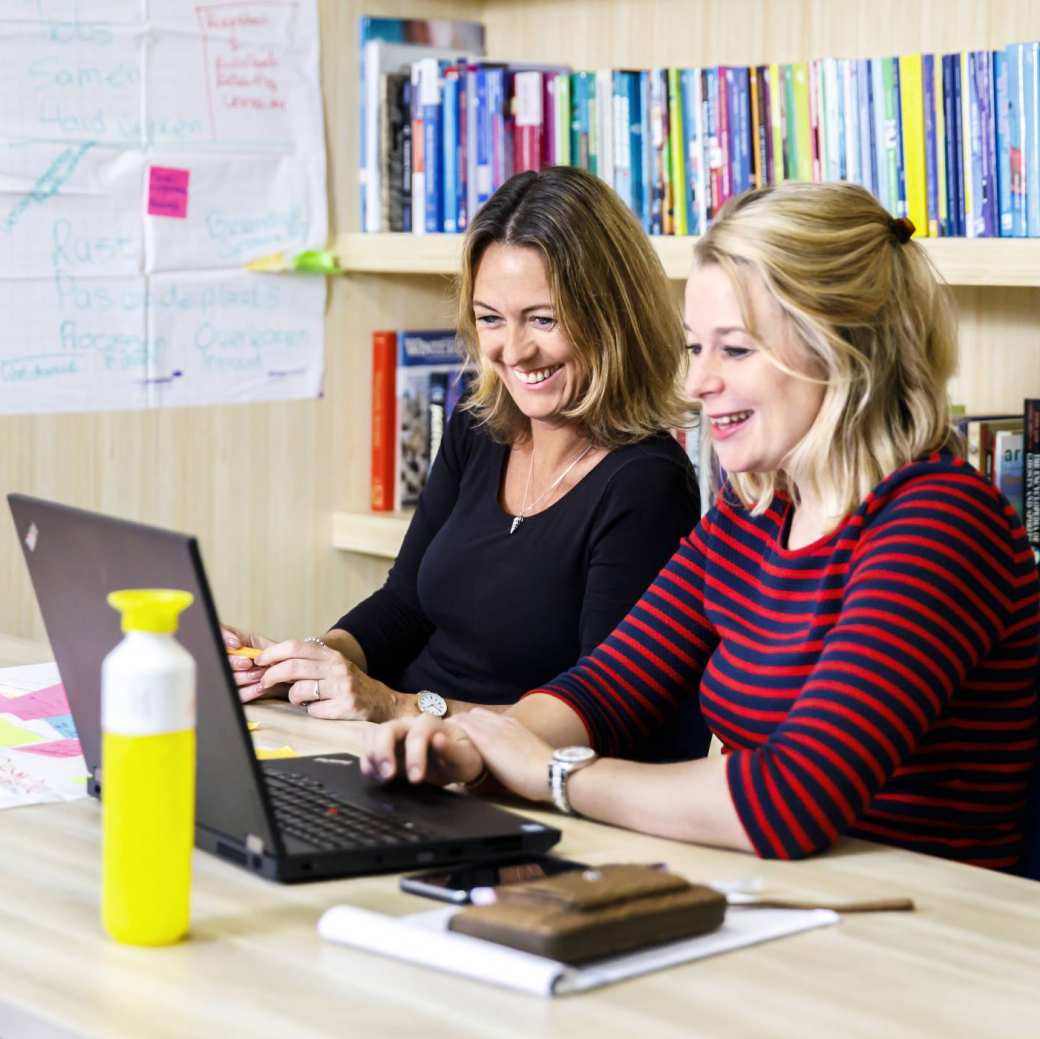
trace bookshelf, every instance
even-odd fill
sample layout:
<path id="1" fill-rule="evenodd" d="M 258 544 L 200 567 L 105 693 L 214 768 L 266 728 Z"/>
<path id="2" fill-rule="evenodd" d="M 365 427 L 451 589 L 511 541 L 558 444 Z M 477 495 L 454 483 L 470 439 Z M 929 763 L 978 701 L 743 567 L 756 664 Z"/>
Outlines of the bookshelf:
<path id="1" fill-rule="evenodd" d="M 926 251 L 944 279 L 952 286 L 995 286 L 1040 287 L 1040 239 L 924 239 L 917 240 Z M 458 270 L 461 253 L 461 236 L 446 234 L 416 235 L 392 233 L 375 234 L 343 233 L 335 240 L 342 267 L 348 272 L 452 275 Z M 680 281 L 687 277 L 695 237 L 653 236 L 651 240 L 669 278 Z"/>

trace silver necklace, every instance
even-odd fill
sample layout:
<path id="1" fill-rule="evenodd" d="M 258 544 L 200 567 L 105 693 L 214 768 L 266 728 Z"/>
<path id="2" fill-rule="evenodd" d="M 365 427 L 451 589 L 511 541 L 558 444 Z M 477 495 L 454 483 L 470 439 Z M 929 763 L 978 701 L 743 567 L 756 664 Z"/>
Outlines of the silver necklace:
<path id="1" fill-rule="evenodd" d="M 527 498 L 530 488 L 533 471 L 534 451 L 532 446 L 531 460 L 520 513 L 513 517 L 509 532 L 511 536 L 535 507 L 555 489 L 592 448 L 593 444 L 589 443 L 567 466 L 556 478 L 543 493 L 528 505 Z"/>

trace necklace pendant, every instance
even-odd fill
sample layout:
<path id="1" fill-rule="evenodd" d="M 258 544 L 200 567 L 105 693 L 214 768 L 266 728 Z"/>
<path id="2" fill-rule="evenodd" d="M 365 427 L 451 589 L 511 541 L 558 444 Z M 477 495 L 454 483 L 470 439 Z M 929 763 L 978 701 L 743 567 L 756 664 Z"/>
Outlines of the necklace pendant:
<path id="1" fill-rule="evenodd" d="M 523 521 L 523 516 L 514 516 L 509 532 L 510 536 L 515 532 Z"/>

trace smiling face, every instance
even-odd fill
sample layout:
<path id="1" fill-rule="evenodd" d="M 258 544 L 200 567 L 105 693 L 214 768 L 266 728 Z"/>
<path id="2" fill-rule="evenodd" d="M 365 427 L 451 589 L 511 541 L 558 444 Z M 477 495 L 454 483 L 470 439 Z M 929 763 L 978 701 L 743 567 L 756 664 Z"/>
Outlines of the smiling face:
<path id="1" fill-rule="evenodd" d="M 825 387 L 819 382 L 789 374 L 773 361 L 770 351 L 795 371 L 809 372 L 809 358 L 780 309 L 756 276 L 747 279 L 752 319 L 769 348 L 769 353 L 754 339 L 746 327 L 736 289 L 724 271 L 715 264 L 694 267 L 685 291 L 685 322 L 689 336 L 690 360 L 686 384 L 688 394 L 701 402 L 721 466 L 730 473 L 772 472 L 783 468 L 784 460 L 810 429 L 823 402 Z"/>
<path id="2" fill-rule="evenodd" d="M 531 421 L 554 423 L 561 410 L 571 403 L 578 383 L 579 371 L 575 350 L 563 332 L 553 303 L 544 262 L 536 249 L 493 243 L 484 251 L 474 280 L 473 309 L 480 350 L 485 360 L 499 376 L 519 410 Z"/>

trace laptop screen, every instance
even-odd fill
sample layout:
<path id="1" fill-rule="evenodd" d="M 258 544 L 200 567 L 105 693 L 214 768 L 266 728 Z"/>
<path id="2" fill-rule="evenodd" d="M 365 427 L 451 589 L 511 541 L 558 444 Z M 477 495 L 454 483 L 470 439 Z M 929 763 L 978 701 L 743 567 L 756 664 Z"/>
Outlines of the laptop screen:
<path id="1" fill-rule="evenodd" d="M 67 695 L 88 769 L 93 775 L 100 764 L 100 676 L 102 659 L 122 638 L 119 615 L 106 604 L 106 595 L 117 588 L 162 587 L 183 589 L 193 594 L 194 603 L 181 616 L 177 639 L 194 657 L 197 668 L 197 770 L 196 817 L 198 824 L 243 841 L 248 833 L 260 837 L 267 848 L 276 848 L 263 806 L 259 769 L 220 636 L 217 617 L 196 541 L 193 537 L 13 493 L 8 498 L 41 613 Z"/>

